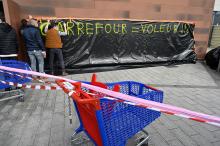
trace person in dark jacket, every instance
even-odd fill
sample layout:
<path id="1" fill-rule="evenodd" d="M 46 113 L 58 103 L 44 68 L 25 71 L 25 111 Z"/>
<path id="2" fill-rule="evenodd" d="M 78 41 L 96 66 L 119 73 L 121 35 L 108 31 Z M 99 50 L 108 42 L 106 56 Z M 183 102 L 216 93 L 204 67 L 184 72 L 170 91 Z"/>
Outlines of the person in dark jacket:
<path id="1" fill-rule="evenodd" d="M 17 37 L 15 29 L 11 27 L 8 23 L 0 23 L 0 56 L 1 58 L 4 57 L 4 59 L 8 59 L 10 56 L 10 59 L 16 59 L 18 52 L 18 44 Z"/>
<path id="2" fill-rule="evenodd" d="M 27 26 L 28 21 L 26 19 L 22 19 L 21 22 L 20 30 L 20 34 L 23 35 L 23 31 Z"/>
<path id="3" fill-rule="evenodd" d="M 29 21 L 29 25 L 28 26 L 24 28 L 23 32 L 23 36 L 26 48 L 27 48 L 29 58 L 30 58 L 31 63 L 31 67 L 33 71 L 37 71 L 36 66 L 36 60 L 37 60 L 39 64 L 38 69 L 39 67 L 39 72 L 44 73 L 44 57 L 46 57 L 46 54 L 44 46 L 42 39 L 40 35 L 40 30 L 39 32 L 37 21 L 36 21 L 32 19 L 32 20 Z"/>

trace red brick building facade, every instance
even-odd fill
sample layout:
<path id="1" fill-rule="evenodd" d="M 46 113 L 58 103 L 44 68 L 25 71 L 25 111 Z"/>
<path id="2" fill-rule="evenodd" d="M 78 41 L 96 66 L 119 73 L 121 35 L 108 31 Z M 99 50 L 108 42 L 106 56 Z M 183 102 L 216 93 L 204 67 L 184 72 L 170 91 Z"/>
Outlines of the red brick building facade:
<path id="1" fill-rule="evenodd" d="M 195 31 L 195 35 L 196 45 L 195 50 L 197 54 L 200 59 L 204 58 L 207 49 L 213 9 L 214 5 L 214 0 L 148 0 L 3 0 L 3 2 L 6 20 L 14 26 L 18 28 L 19 26 L 20 19 L 27 17 L 29 14 L 33 16 L 60 17 L 90 18 L 110 18 L 129 19 L 162 20 L 177 20 L 194 22 L 196 25 Z"/>

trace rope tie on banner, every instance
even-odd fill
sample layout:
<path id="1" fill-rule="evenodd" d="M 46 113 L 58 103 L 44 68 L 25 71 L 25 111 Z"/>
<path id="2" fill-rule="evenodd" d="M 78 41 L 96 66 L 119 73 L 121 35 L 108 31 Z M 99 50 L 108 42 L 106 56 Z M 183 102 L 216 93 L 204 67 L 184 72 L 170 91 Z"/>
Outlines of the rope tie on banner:
<path id="1" fill-rule="evenodd" d="M 128 103 L 138 105 L 142 107 L 148 108 L 154 110 L 159 111 L 163 113 L 174 115 L 181 117 L 187 118 L 195 121 L 207 123 L 212 125 L 219 126 L 220 128 L 220 118 L 216 116 L 212 116 L 210 115 L 192 111 L 182 108 L 166 104 L 162 103 L 158 103 L 153 101 L 146 100 L 134 97 L 129 95 L 123 94 L 119 92 L 115 92 L 110 90 L 95 86 L 84 83 L 81 83 L 81 86 L 89 89 L 103 94 L 109 97 L 118 99 Z M 3 70 L 31 75 L 39 76 L 41 77 L 45 77 L 49 79 L 62 80 L 63 80 L 70 83 L 74 83 L 78 82 L 76 81 L 62 77 L 45 74 L 32 71 L 25 70 L 12 68 L 3 66 L 0 66 L 0 69 Z"/>

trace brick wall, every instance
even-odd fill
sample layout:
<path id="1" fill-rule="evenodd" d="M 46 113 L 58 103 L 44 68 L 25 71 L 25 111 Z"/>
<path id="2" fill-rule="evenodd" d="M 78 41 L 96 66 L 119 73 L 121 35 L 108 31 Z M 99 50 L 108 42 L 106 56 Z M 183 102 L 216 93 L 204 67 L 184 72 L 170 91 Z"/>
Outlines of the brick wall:
<path id="1" fill-rule="evenodd" d="M 13 0 L 20 5 L 21 9 L 20 17 L 25 17 L 29 14 L 36 16 L 48 16 L 65 17 L 88 18 L 123 18 L 130 19 L 163 20 L 172 20 L 191 21 L 196 23 L 195 35 L 196 45 L 196 53 L 200 59 L 204 58 L 207 49 L 208 41 L 209 34 L 212 16 L 212 12 L 214 5 L 214 0 L 151 0 Z"/>

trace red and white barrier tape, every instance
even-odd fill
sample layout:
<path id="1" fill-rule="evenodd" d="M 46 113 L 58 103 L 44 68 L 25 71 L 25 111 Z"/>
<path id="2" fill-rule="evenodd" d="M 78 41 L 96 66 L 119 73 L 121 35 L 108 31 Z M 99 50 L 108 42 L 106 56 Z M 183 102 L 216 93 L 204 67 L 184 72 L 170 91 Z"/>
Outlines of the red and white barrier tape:
<path id="1" fill-rule="evenodd" d="M 6 84 L 12 86 L 23 88 L 29 89 L 44 90 L 60 90 L 62 89 L 58 86 L 54 86 L 42 85 L 33 85 L 23 84 L 11 82 L 2 81 L 0 80 L 1 83 Z"/>
<path id="2" fill-rule="evenodd" d="M 5 71 L 0 70 L 0 72 L 8 74 L 11 76 L 17 76 L 23 79 L 25 78 L 31 80 L 37 81 L 41 83 L 47 84 L 51 84 L 51 85 L 55 86 L 58 85 L 49 81 L 45 81 L 41 79 L 37 79 L 36 77 L 30 77 L 30 75 L 28 76 L 18 74 Z M 45 77 L 44 79 L 46 79 Z"/>
<path id="3" fill-rule="evenodd" d="M 21 75 L 14 73 L 1 70 L 0 71 L 1 73 L 5 73 L 11 76 L 17 76 L 21 78 L 25 78 L 30 80 L 34 79 L 28 76 Z"/>
<path id="4" fill-rule="evenodd" d="M 103 98 L 115 101 L 120 102 L 131 105 L 138 106 L 144 108 L 145 108 L 156 111 L 171 115 L 173 115 L 189 119 L 200 122 L 210 124 L 217 126 L 219 126 L 220 128 L 220 124 L 218 123 L 210 122 L 197 117 L 183 115 L 181 114 L 177 114 L 173 112 L 161 110 L 157 108 L 149 107 L 145 105 L 141 104 L 137 104 L 132 102 L 127 101 L 114 98 L 110 97 L 103 97 Z"/>
<path id="5" fill-rule="evenodd" d="M 94 91 L 99 92 L 108 96 L 128 101 L 133 103 L 150 107 L 153 109 L 157 109 L 164 112 L 165 113 L 174 114 L 178 116 L 185 117 L 192 117 L 191 120 L 200 119 L 195 121 L 207 121 L 205 122 L 213 125 L 220 126 L 220 119 L 219 117 L 201 113 L 192 111 L 182 108 L 166 104 L 162 103 L 158 103 L 153 101 L 146 100 L 138 98 L 128 95 L 117 92 L 112 91 L 107 89 L 103 89 L 103 88 L 91 85 L 85 83 L 81 83 L 82 87 L 84 87 Z M 54 79 L 63 80 L 72 83 L 76 83 L 77 81 L 72 80 L 62 77 L 55 76 L 46 74 L 39 73 L 37 72 L 19 69 L 2 66 L 0 66 L 0 69 L 3 70 L 20 73 L 33 75 L 43 77 Z"/>
<path id="6" fill-rule="evenodd" d="M 154 108 L 146 105 L 140 104 L 139 104 L 132 102 L 124 100 L 123 100 L 116 98 L 104 96 L 101 97 L 109 100 L 110 100 L 119 102 L 131 105 L 140 107 L 145 108 L 156 111 L 171 115 L 173 115 L 189 119 L 199 122 L 210 124 L 217 126 L 219 126 L 220 128 L 220 123 L 211 122 L 203 119 L 201 118 L 196 117 L 192 116 L 188 116 L 181 114 L 176 114 L 178 113 L 162 110 L 158 108 Z M 74 89 L 74 87 L 71 83 L 67 82 L 62 82 L 64 83 L 58 84 L 68 96 L 72 97 L 75 92 L 76 94 L 76 91 L 72 89 Z M 98 94 L 90 93 L 85 92 L 88 94 L 94 96 L 98 96 L 96 95 L 100 96 Z"/>

